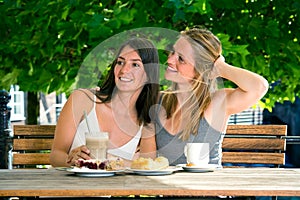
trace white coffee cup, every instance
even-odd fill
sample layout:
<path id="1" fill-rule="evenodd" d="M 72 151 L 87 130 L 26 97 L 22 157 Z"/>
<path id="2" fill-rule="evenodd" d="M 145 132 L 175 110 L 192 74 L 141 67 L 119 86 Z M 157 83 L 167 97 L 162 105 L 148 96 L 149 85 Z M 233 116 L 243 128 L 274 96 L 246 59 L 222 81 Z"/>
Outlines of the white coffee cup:
<path id="1" fill-rule="evenodd" d="M 94 132 L 90 133 L 86 133 L 86 145 L 87 147 L 90 151 L 90 157 L 93 159 L 102 160 L 106 160 L 107 156 L 107 150 L 108 146 L 109 136 L 108 132 Z"/>
<path id="2" fill-rule="evenodd" d="M 184 149 L 184 153 L 187 159 L 187 164 L 198 165 L 207 165 L 209 162 L 209 143 L 187 143 Z"/>

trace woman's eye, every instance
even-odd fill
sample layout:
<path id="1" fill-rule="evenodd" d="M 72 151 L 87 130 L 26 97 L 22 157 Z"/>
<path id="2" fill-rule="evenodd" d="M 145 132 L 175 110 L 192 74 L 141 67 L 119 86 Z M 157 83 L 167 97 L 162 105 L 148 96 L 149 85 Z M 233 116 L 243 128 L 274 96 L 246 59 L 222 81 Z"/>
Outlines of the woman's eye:
<path id="1" fill-rule="evenodd" d="M 124 62 L 122 61 L 117 61 L 117 65 L 123 65 Z"/>
<path id="2" fill-rule="evenodd" d="M 139 67 L 141 66 L 137 63 L 133 63 L 133 65 L 132 63 L 133 67 Z"/>
<path id="3" fill-rule="evenodd" d="M 183 58 L 180 56 L 178 56 L 178 61 L 182 63 L 184 63 L 185 62 Z"/>

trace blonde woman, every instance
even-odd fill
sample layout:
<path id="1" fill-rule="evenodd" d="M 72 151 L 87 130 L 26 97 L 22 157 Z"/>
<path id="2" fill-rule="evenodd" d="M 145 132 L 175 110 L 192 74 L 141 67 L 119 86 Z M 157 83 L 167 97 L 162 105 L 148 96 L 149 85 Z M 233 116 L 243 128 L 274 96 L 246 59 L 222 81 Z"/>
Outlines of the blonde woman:
<path id="1" fill-rule="evenodd" d="M 168 66 L 165 74 L 165 78 L 173 82 L 172 89 L 161 93 L 158 115 L 156 121 L 156 140 L 158 155 L 167 157 L 171 165 L 182 164 L 186 163 L 186 158 L 183 153 L 186 142 L 194 142 L 209 143 L 210 149 L 210 163 L 221 165 L 222 148 L 221 148 L 224 135 L 230 115 L 240 112 L 250 107 L 256 103 L 264 96 L 268 89 L 268 82 L 262 76 L 244 69 L 233 66 L 225 62 L 222 52 L 222 47 L 218 38 L 209 31 L 205 29 L 194 28 L 182 32 L 179 38 L 173 46 L 173 50 L 169 56 L 167 62 Z M 226 79 L 236 84 L 237 88 L 217 88 L 217 77 Z"/>

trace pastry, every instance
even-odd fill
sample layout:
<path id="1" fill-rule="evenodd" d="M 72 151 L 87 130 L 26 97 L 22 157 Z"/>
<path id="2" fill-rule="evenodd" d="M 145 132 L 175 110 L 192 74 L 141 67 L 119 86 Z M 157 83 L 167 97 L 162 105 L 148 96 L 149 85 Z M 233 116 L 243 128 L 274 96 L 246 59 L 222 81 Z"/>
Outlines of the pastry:
<path id="1" fill-rule="evenodd" d="M 161 157 L 157 157 L 154 161 L 155 161 L 156 169 L 164 169 L 168 167 L 169 167 L 169 162 L 167 158 L 160 156 Z"/>
<path id="2" fill-rule="evenodd" d="M 167 168 L 169 166 L 169 162 L 167 158 L 161 156 L 154 159 L 141 157 L 133 161 L 131 165 L 131 169 L 149 170 L 158 170 Z"/>
<path id="3" fill-rule="evenodd" d="M 131 169 L 137 169 L 150 170 L 154 168 L 154 162 L 151 158 L 147 158 L 141 157 L 133 161 L 131 165 Z"/>

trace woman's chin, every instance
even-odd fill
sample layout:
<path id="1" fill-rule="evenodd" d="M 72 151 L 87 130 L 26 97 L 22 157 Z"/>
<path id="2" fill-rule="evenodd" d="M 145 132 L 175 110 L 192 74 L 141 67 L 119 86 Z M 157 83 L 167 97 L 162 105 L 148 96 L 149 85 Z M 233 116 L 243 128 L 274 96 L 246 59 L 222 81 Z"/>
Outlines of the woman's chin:
<path id="1" fill-rule="evenodd" d="M 177 73 L 170 72 L 166 71 L 165 75 L 165 79 L 167 80 L 177 82 L 175 81 L 179 78 L 178 77 Z"/>
<path id="2" fill-rule="evenodd" d="M 172 74 L 166 73 L 165 75 L 165 79 L 169 81 L 171 81 L 177 83 L 182 83 L 187 81 L 183 78 L 184 77 L 178 76 L 178 74 Z"/>

